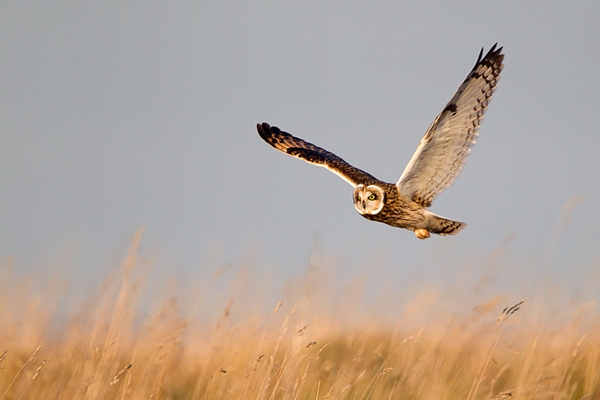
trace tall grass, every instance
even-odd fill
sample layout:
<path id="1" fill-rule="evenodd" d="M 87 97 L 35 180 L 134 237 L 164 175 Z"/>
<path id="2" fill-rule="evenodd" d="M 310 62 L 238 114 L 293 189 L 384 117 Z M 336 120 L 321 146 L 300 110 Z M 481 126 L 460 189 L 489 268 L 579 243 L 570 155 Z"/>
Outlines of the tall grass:
<path id="1" fill-rule="evenodd" d="M 600 399 L 600 320 L 595 303 L 566 303 L 563 316 L 546 312 L 543 299 L 510 299 L 508 294 L 495 294 L 464 309 L 448 311 L 435 305 L 451 300 L 427 290 L 402 304 L 379 305 L 398 310 L 396 319 L 383 321 L 349 301 L 327 304 L 330 283 L 309 271 L 306 278 L 290 284 L 283 295 L 266 310 L 255 299 L 271 299 L 265 293 L 240 290 L 233 282 L 224 301 L 213 301 L 209 295 L 199 293 L 200 305 L 189 306 L 193 300 L 183 295 L 161 296 L 157 293 L 144 294 L 143 260 L 138 253 L 141 232 L 137 233 L 115 279 L 108 279 L 83 301 L 65 311 L 59 307 L 65 292 L 60 285 L 41 285 L 41 289 L 9 276 L 5 265 L 0 294 L 0 399 L 508 399 Z M 218 314 L 198 313 L 198 308 L 218 309 Z M 144 306 L 151 299 L 161 299 L 151 308 Z"/>

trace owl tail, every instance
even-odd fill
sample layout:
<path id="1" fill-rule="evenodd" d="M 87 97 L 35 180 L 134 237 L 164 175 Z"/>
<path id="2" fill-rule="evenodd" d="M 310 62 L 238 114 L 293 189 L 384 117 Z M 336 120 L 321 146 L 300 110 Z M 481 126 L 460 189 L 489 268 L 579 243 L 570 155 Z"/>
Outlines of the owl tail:
<path id="1" fill-rule="evenodd" d="M 450 220 L 448 219 L 429 212 L 427 212 L 426 217 L 426 226 L 421 229 L 417 229 L 414 231 L 418 238 L 423 239 L 430 237 L 428 233 L 432 233 L 444 236 L 449 235 L 455 235 L 466 226 L 466 223 Z M 423 232 L 426 230 L 428 232 Z"/>

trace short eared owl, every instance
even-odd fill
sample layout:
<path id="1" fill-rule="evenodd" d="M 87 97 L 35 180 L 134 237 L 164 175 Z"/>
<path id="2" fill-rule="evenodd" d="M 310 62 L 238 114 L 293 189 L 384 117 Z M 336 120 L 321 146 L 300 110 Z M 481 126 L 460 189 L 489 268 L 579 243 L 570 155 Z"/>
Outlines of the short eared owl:
<path id="1" fill-rule="evenodd" d="M 451 185 L 460 173 L 478 136 L 479 128 L 497 85 L 503 65 L 502 47 L 496 49 L 496 43 L 483 58 L 483 48 L 475 65 L 455 94 L 429 127 L 399 180 L 394 184 L 382 182 L 370 174 L 352 166 L 335 154 L 305 141 L 266 123 L 257 124 L 258 133 L 268 144 L 287 154 L 328 169 L 344 179 L 354 187 L 354 205 L 359 214 L 370 220 L 381 222 L 396 227 L 412 230 L 419 239 L 427 239 L 431 233 L 442 235 L 454 235 L 467 225 L 462 222 L 453 221 L 434 214 L 425 209 L 431 205 L 436 196 Z"/>

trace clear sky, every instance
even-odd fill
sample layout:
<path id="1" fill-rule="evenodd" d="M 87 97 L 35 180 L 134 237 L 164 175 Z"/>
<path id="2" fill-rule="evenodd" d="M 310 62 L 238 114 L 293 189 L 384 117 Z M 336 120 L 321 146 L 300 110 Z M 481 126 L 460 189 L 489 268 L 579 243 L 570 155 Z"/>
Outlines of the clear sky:
<path id="1" fill-rule="evenodd" d="M 145 225 L 144 248 L 159 255 L 162 273 L 176 272 L 184 277 L 228 263 L 251 259 L 258 275 L 269 269 L 292 275 L 305 267 L 315 247 L 349 273 L 377 269 L 390 286 L 427 280 L 432 276 L 451 276 L 466 264 L 473 270 L 490 268 L 490 257 L 502 250 L 505 282 L 536 279 L 547 273 L 578 288 L 600 269 L 600 123 L 598 118 L 600 82 L 600 2 L 514 1 L 480 2 L 323 1 L 69 2 L 6 2 L 0 9 L 0 262 L 13 258 L 17 267 L 26 270 L 47 260 L 65 260 L 79 271 L 78 280 L 105 274 L 111 255 L 126 246 L 136 228 Z M 457 182 L 434 202 L 431 211 L 469 224 L 458 236 L 417 240 L 413 233 L 362 219 L 352 207 L 352 187 L 333 174 L 277 152 L 256 134 L 255 123 L 266 121 L 329 150 L 383 180 L 395 183 L 427 128 L 474 65 L 480 49 L 497 43 L 505 48 L 505 69 L 470 158 Z"/>

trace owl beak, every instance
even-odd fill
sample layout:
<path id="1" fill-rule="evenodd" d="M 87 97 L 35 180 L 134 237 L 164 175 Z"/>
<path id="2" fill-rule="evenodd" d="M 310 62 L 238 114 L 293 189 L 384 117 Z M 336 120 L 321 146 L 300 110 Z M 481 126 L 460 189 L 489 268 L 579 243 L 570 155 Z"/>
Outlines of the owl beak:
<path id="1" fill-rule="evenodd" d="M 362 204 L 364 210 L 366 207 L 366 203 L 363 199 Z"/>

